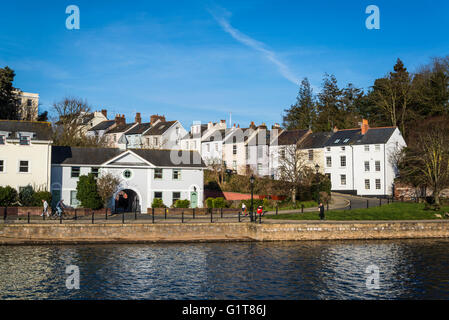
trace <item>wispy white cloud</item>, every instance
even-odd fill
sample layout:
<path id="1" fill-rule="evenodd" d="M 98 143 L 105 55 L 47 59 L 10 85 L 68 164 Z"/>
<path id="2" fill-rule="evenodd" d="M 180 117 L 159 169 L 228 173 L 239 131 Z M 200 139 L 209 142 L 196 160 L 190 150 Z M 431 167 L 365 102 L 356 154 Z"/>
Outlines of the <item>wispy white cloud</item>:
<path id="1" fill-rule="evenodd" d="M 267 49 L 265 44 L 248 36 L 232 26 L 229 21 L 225 16 L 225 15 L 229 16 L 230 14 L 227 10 L 223 10 L 225 14 L 221 15 L 217 15 L 215 12 L 209 11 L 214 18 L 223 29 L 223 30 L 231 35 L 234 39 L 243 44 L 259 52 L 267 59 L 276 66 L 279 72 L 283 77 L 296 85 L 298 85 L 300 81 L 287 65 L 280 61 L 276 54 L 271 50 Z"/>

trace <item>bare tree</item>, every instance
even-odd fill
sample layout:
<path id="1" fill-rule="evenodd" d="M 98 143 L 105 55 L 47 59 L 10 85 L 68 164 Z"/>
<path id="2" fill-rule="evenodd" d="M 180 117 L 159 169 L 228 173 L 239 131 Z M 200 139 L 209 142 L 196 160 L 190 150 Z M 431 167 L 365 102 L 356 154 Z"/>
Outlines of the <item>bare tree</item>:
<path id="1" fill-rule="evenodd" d="M 111 199 L 117 190 L 119 185 L 120 185 L 120 179 L 114 175 L 110 173 L 101 173 L 99 177 L 96 181 L 97 181 L 97 191 L 101 198 L 103 202 L 105 209 L 106 207 L 107 209 L 109 200 Z"/>
<path id="2" fill-rule="evenodd" d="M 87 102 L 77 98 L 66 97 L 59 102 L 53 104 L 53 109 L 57 116 L 54 133 L 54 144 L 62 146 L 96 147 L 102 147 L 108 145 L 105 137 L 86 136 L 83 128 L 85 120 L 90 116 L 91 109 Z"/>
<path id="3" fill-rule="evenodd" d="M 433 190 L 433 196 L 436 205 L 440 205 L 440 192 L 445 188 L 449 186 L 449 124 L 446 117 L 440 117 L 431 119 L 422 124 L 417 124 L 413 132 L 413 136 L 410 137 L 409 147 L 405 149 L 400 164 L 400 174 L 402 179 L 416 186 L 425 186 Z"/>
<path id="4" fill-rule="evenodd" d="M 223 189 L 224 191 L 225 183 L 226 183 L 225 178 L 226 168 L 224 164 L 224 161 L 220 158 L 211 158 L 213 159 L 208 159 L 206 160 L 206 164 L 212 172 L 213 175 L 216 182 L 222 191 Z"/>
<path id="5" fill-rule="evenodd" d="M 312 170 L 308 166 L 306 162 L 306 158 L 302 153 L 299 143 L 291 145 L 286 145 L 281 147 L 280 153 L 278 156 L 278 172 L 279 180 L 284 182 L 290 191 L 293 202 L 296 202 L 296 196 L 298 188 L 303 184 L 303 180 L 308 176 L 308 171 Z"/>

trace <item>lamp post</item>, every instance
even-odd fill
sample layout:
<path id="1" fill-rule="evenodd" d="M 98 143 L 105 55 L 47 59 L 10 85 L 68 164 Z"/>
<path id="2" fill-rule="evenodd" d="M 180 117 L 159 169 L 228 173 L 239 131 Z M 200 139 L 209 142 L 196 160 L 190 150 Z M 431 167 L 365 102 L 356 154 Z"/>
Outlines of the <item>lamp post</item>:
<path id="1" fill-rule="evenodd" d="M 253 219 L 253 192 L 255 179 L 254 175 L 251 175 L 250 179 L 251 191 L 251 201 L 250 216 L 250 220 L 252 223 Z"/>
<path id="2" fill-rule="evenodd" d="M 319 169 L 320 167 L 317 163 L 315 166 L 316 173 L 315 180 L 315 185 L 316 183 L 315 187 L 317 192 L 317 202 L 321 201 L 320 200 L 319 187 L 320 178 L 319 180 Z"/>

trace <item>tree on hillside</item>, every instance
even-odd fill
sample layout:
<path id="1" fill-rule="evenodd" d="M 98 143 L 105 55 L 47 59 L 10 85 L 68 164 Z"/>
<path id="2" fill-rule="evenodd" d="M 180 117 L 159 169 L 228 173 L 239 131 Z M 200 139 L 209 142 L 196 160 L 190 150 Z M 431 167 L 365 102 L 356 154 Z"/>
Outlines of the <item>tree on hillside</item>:
<path id="1" fill-rule="evenodd" d="M 91 109 L 87 102 L 82 100 L 83 99 L 66 97 L 62 100 L 53 104 L 53 111 L 57 116 L 57 120 L 55 123 L 53 140 L 55 145 L 62 146 L 85 147 L 102 147 L 107 145 L 105 138 L 101 137 L 87 137 L 83 130 L 82 125 L 84 118 L 89 116 Z"/>
<path id="2" fill-rule="evenodd" d="M 13 92 L 15 89 L 13 85 L 15 74 L 13 70 L 6 66 L 5 68 L 0 68 L 0 119 L 11 120 L 17 120 L 19 115 L 18 112 L 18 100 L 16 96 Z"/>
<path id="3" fill-rule="evenodd" d="M 430 116 L 434 116 L 449 115 L 449 56 L 443 58 L 436 58 L 429 64 L 421 68 L 419 72 L 415 75 L 413 83 L 413 88 L 414 102 L 412 107 L 415 115 L 424 118 Z"/>
<path id="4" fill-rule="evenodd" d="M 284 110 L 285 113 L 283 117 L 283 126 L 288 129 L 302 129 L 311 127 L 314 124 L 316 116 L 315 103 L 313 93 L 313 91 L 307 78 L 304 78 L 301 83 L 295 104 L 290 106 L 290 108 Z"/>
<path id="5" fill-rule="evenodd" d="M 389 73 L 386 77 L 375 80 L 373 88 L 373 101 L 382 113 L 386 121 L 392 126 L 398 126 L 405 137 L 405 126 L 407 119 L 407 111 L 412 98 L 412 82 L 413 78 L 409 73 L 400 59 L 398 59 L 394 67 L 394 71 Z"/>
<path id="6" fill-rule="evenodd" d="M 424 186 L 432 190 L 435 204 L 440 205 L 440 193 L 444 188 L 449 187 L 449 123 L 446 117 L 438 117 L 415 123 L 414 130 L 410 133 L 410 137 L 408 147 L 404 149 L 399 165 L 400 175 L 401 179 L 416 186 Z"/>
<path id="7" fill-rule="evenodd" d="M 364 96 L 364 92 L 360 88 L 356 88 L 351 82 L 346 87 L 342 89 L 340 101 L 341 101 L 340 116 L 341 116 L 338 122 L 340 126 L 336 126 L 342 129 L 355 127 L 361 119 L 362 117 L 359 111 L 363 102 Z"/>
<path id="8" fill-rule="evenodd" d="M 328 131 L 332 130 L 335 125 L 340 128 L 344 126 L 344 116 L 340 113 L 341 109 L 341 90 L 338 88 L 337 81 L 334 75 L 330 75 L 326 73 L 323 80 L 322 90 L 318 95 L 317 110 L 318 114 L 315 126 L 315 131 Z"/>

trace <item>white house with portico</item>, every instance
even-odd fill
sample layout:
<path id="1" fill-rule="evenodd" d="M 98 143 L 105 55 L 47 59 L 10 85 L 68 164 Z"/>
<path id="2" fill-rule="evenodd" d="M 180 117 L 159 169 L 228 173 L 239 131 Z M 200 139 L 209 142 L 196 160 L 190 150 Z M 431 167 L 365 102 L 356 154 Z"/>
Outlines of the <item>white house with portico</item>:
<path id="1" fill-rule="evenodd" d="M 136 209 L 144 213 L 150 209 L 154 198 L 161 198 L 164 204 L 170 208 L 178 199 L 182 200 L 186 199 L 190 201 L 192 207 L 202 207 L 203 201 L 203 184 L 204 178 L 203 171 L 205 167 L 198 153 L 187 151 L 180 152 L 172 150 L 136 149 L 121 150 L 117 148 L 86 148 L 64 147 L 53 147 L 52 154 L 52 183 L 51 188 L 54 200 L 64 199 L 66 204 L 76 208 L 79 204 L 76 198 L 76 187 L 80 176 L 92 173 L 97 176 L 103 173 L 111 173 L 120 179 L 120 184 L 110 204 L 113 211 L 132 211 Z"/>

